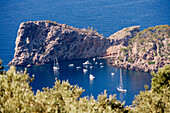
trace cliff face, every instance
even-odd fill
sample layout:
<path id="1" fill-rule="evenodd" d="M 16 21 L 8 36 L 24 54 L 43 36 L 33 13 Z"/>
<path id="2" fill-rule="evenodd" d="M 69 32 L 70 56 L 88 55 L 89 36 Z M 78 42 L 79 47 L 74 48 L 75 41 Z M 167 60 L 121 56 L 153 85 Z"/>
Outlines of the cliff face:
<path id="1" fill-rule="evenodd" d="M 29 21 L 31 22 L 27 22 L 21 23 L 18 31 L 17 38 L 15 43 L 16 43 L 14 58 L 9 64 L 10 65 L 29 65 L 27 64 L 35 65 L 42 65 L 49 62 L 53 62 L 54 59 L 57 58 L 60 60 L 67 60 L 80 59 L 96 57 L 103 56 L 110 54 L 108 50 L 111 46 L 119 45 L 121 44 L 126 45 L 127 41 L 131 38 L 135 36 L 139 31 L 139 27 L 138 26 L 130 27 L 119 32 L 108 38 L 105 37 L 101 35 L 94 30 L 90 29 L 81 29 L 72 27 L 65 24 L 59 24 L 55 22 L 47 21 L 34 21 L 36 22 Z M 114 39 L 113 37 L 118 37 Z M 125 35 L 120 35 L 123 34 Z"/>
<path id="2" fill-rule="evenodd" d="M 162 67 L 166 64 L 170 64 L 170 26 L 168 25 L 159 25 L 161 26 L 151 27 L 149 28 L 139 32 L 134 38 L 130 39 L 127 45 L 120 49 L 120 51 L 117 51 L 117 55 L 114 56 L 117 57 L 113 60 L 112 61 L 113 65 L 120 67 L 123 67 L 127 69 L 135 70 L 139 70 L 147 72 L 152 71 L 157 71 L 158 69 L 158 67 Z"/>
<path id="3" fill-rule="evenodd" d="M 162 67 L 166 64 L 170 63 L 170 25 L 162 25 L 154 27 L 149 28 L 142 31 L 140 31 L 139 26 L 134 26 L 122 29 L 114 34 L 107 38 L 98 33 L 92 29 L 81 29 L 72 27 L 65 24 L 59 24 L 55 22 L 47 21 L 37 21 L 33 22 L 31 21 L 29 22 L 21 23 L 18 32 L 16 43 L 14 58 L 8 65 L 43 65 L 49 62 L 53 62 L 56 57 L 60 60 L 68 60 L 89 58 L 96 57 L 108 57 L 113 59 L 109 61 L 115 66 L 122 67 L 128 69 L 135 70 L 139 70 L 147 72 L 152 71 L 152 70 L 157 71 L 158 67 Z"/>
<path id="4" fill-rule="evenodd" d="M 60 60 L 69 60 L 78 59 L 89 58 L 103 55 L 106 53 L 106 49 L 110 46 L 110 41 L 96 32 L 92 30 L 81 29 L 68 26 L 64 24 L 59 24 L 49 21 L 38 21 L 34 22 L 29 22 L 21 23 L 20 27 L 19 28 L 17 37 L 16 42 L 15 52 L 14 59 L 8 64 L 11 65 L 26 65 L 30 64 L 37 65 L 42 65 L 46 63 L 50 62 L 57 58 Z"/>

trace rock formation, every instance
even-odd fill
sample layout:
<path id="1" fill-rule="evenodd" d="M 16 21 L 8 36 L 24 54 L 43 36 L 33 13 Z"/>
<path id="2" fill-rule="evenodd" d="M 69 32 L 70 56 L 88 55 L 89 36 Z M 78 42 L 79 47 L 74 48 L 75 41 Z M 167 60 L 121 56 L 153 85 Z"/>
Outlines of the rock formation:
<path id="1" fill-rule="evenodd" d="M 132 70 L 138 70 L 148 72 L 153 71 L 157 71 L 159 67 L 163 67 L 166 64 L 170 64 L 170 26 L 168 25 L 160 25 L 158 26 L 149 28 L 139 32 L 135 37 L 129 40 L 128 44 L 124 46 L 125 47 L 119 45 L 118 51 L 114 52 L 117 53 L 113 56 L 116 57 L 110 62 L 115 66 L 116 66 Z"/>
<path id="2" fill-rule="evenodd" d="M 21 23 L 20 27 L 19 28 L 16 43 L 14 58 L 9 64 L 10 65 L 29 65 L 27 64 L 36 65 L 42 65 L 49 62 L 53 62 L 54 59 L 57 58 L 60 60 L 66 60 L 81 59 L 94 57 L 98 56 L 102 56 L 106 53 L 106 49 L 110 46 L 110 41 L 105 37 L 90 29 L 81 29 L 72 27 L 65 24 L 59 24 L 54 22 L 48 21 L 38 21 L 34 22 L 30 21 L 30 22 Z"/>
<path id="3" fill-rule="evenodd" d="M 114 60 L 109 60 L 114 66 L 123 67 L 127 69 L 132 69 L 139 70 L 147 72 L 153 70 L 157 70 L 158 67 L 161 67 L 169 62 L 170 29 L 168 25 L 149 28 L 143 31 L 140 31 L 139 26 L 134 26 L 122 29 L 122 30 L 115 33 L 107 38 L 103 36 L 94 30 L 92 29 L 84 29 L 86 28 L 81 29 L 66 25 L 67 24 L 59 24 L 55 22 L 49 21 L 36 21 L 34 22 L 31 21 L 22 23 L 21 22 L 18 32 L 16 40 L 16 44 L 14 58 L 8 65 L 43 65 L 50 62 L 53 62 L 56 57 L 60 60 L 58 61 L 65 60 L 84 59 L 88 58 L 97 57 L 110 57 Z"/>

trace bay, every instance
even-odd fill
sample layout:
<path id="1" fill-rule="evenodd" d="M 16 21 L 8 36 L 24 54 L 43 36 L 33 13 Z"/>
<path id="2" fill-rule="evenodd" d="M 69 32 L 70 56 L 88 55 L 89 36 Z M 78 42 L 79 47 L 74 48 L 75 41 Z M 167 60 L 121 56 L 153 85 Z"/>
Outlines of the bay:
<path id="1" fill-rule="evenodd" d="M 15 41 L 17 36 L 17 31 L 19 27 L 20 23 L 28 21 L 47 20 L 57 21 L 58 23 L 67 24 L 76 27 L 81 28 L 94 27 L 101 34 L 107 37 L 119 30 L 123 28 L 135 25 L 140 25 L 142 30 L 149 27 L 159 25 L 170 24 L 170 0 L 23 0 L 1 0 L 0 3 L 0 58 L 2 59 L 6 69 L 10 68 L 6 65 L 13 59 L 15 45 Z M 108 94 L 117 94 L 117 98 L 122 101 L 125 100 L 127 105 L 131 104 L 131 102 L 136 94 L 138 94 L 140 90 L 144 90 L 144 84 L 150 84 L 151 77 L 149 73 L 137 72 L 136 71 L 122 70 L 123 74 L 123 78 L 125 87 L 128 91 L 128 93 L 123 95 L 117 92 L 115 88 L 119 82 L 119 69 L 112 66 L 107 63 L 107 61 L 100 61 L 105 63 L 103 68 L 97 67 L 90 71 L 90 69 L 84 76 L 82 69 L 78 70 L 68 68 L 68 64 L 73 63 L 76 65 L 82 65 L 83 60 L 78 61 L 60 62 L 61 68 L 59 76 L 53 72 L 52 67 L 53 64 L 48 64 L 44 66 L 40 66 L 36 67 L 28 68 L 29 75 L 35 74 L 35 80 L 32 85 L 34 91 L 43 87 L 52 87 L 56 76 L 59 79 L 64 80 L 68 79 L 71 84 L 73 85 L 77 84 L 87 90 L 81 95 L 84 96 L 93 94 L 96 98 L 98 94 L 99 94 L 106 89 Z M 92 82 L 89 81 L 88 77 L 90 73 L 94 74 L 96 77 L 94 81 Z M 115 76 L 113 78 L 110 74 L 111 72 L 115 72 Z M 18 67 L 19 70 L 26 67 Z"/>
<path id="2" fill-rule="evenodd" d="M 124 88 L 129 92 L 123 94 L 117 91 L 116 87 L 119 85 L 120 81 L 120 69 L 113 66 L 109 64 L 107 60 L 103 59 L 97 59 L 95 62 L 91 59 L 89 59 L 90 63 L 93 68 L 90 68 L 90 64 L 88 67 L 83 66 L 83 63 L 87 60 L 79 60 L 63 62 L 59 62 L 60 68 L 58 71 L 54 71 L 53 68 L 53 63 L 48 64 L 43 66 L 35 66 L 28 68 L 28 72 L 30 76 L 35 75 L 35 79 L 33 83 L 29 84 L 33 87 L 33 91 L 35 92 L 39 89 L 40 91 L 44 87 L 48 87 L 52 88 L 53 84 L 54 86 L 55 78 L 56 78 L 62 81 L 63 79 L 64 81 L 68 80 L 71 85 L 77 85 L 86 90 L 82 93 L 82 97 L 87 96 L 91 96 L 92 94 L 96 100 L 97 96 L 106 90 L 107 90 L 107 94 L 110 95 L 116 94 L 117 99 L 121 101 L 121 102 L 125 101 L 125 105 L 131 105 L 135 95 L 139 94 L 140 90 L 144 90 L 144 85 L 146 85 L 150 86 L 152 76 L 149 73 L 139 72 L 122 69 L 122 75 Z M 19 70 L 24 70 L 25 66 L 17 66 L 18 71 Z M 94 75 L 96 79 L 90 80 L 89 77 L 90 74 Z M 84 74 L 83 69 L 87 69 L 88 71 Z M 74 66 L 69 68 L 69 64 L 74 64 Z M 75 68 L 77 67 L 82 67 L 79 69 Z M 112 76 L 111 73 L 116 73 Z M 94 63 L 99 62 L 96 64 Z"/>

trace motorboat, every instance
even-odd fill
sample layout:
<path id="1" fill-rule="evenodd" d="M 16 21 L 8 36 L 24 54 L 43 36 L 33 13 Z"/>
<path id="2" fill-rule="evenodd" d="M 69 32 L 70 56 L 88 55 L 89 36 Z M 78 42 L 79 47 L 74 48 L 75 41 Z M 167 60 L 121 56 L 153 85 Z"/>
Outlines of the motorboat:
<path id="1" fill-rule="evenodd" d="M 76 69 L 80 69 L 82 67 L 79 66 L 77 67 L 76 68 Z"/>
<path id="2" fill-rule="evenodd" d="M 73 67 L 75 65 L 73 64 L 69 64 L 69 67 Z"/>
<path id="3" fill-rule="evenodd" d="M 115 73 L 112 72 L 111 75 L 113 76 Z"/>
<path id="4" fill-rule="evenodd" d="M 100 66 L 100 68 L 103 68 L 105 66 Z"/>

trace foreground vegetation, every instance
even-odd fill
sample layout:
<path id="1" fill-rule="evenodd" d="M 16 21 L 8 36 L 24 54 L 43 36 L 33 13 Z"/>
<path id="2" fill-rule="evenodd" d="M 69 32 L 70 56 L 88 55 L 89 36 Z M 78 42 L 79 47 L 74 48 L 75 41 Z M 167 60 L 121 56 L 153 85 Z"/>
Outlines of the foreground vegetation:
<path id="1" fill-rule="evenodd" d="M 97 100 L 94 99 L 93 96 L 89 97 L 81 97 L 81 95 L 84 90 L 77 86 L 70 85 L 68 81 L 61 81 L 56 79 L 55 85 L 51 88 L 45 88 L 41 91 L 38 90 L 35 95 L 29 83 L 33 81 L 34 75 L 30 78 L 26 68 L 24 72 L 18 72 L 14 66 L 11 66 L 7 72 L 0 75 L 0 112 L 4 113 L 9 112 L 56 112 L 73 113 L 77 112 L 82 113 L 82 112 L 95 113 L 99 113 L 103 112 L 107 113 L 122 112 L 159 112 L 161 113 L 170 111 L 170 91 L 169 87 L 170 81 L 170 65 L 166 65 L 155 74 L 153 72 L 152 86 L 149 91 L 146 85 L 146 91 L 141 91 L 139 95 L 135 97 L 135 99 L 132 106 L 128 107 L 124 107 L 124 103 L 122 103 L 116 99 L 115 95 L 110 95 L 108 99 L 106 91 L 98 96 Z"/>

